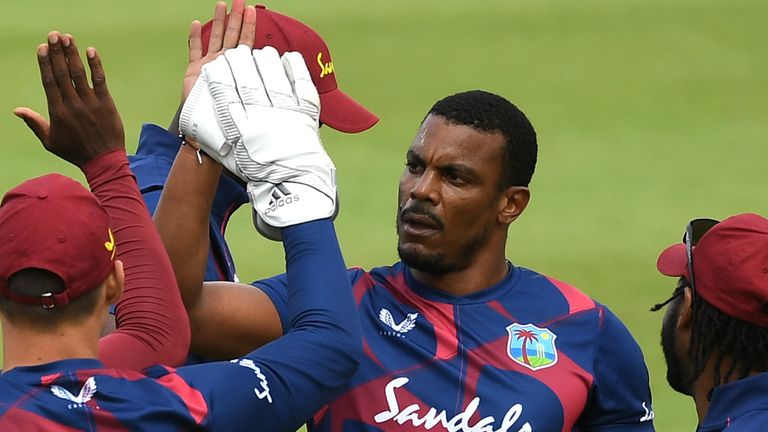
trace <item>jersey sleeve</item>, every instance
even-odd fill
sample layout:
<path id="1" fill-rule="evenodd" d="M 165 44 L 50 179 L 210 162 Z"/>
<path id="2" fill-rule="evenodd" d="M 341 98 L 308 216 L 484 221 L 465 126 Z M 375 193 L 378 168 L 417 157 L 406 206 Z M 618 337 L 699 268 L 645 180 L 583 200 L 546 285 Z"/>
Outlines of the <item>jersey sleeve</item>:
<path id="1" fill-rule="evenodd" d="M 286 301 L 284 310 L 289 329 L 284 336 L 230 363 L 214 363 L 179 369 L 178 374 L 204 396 L 210 409 L 208 421 L 220 430 L 251 430 L 257 423 L 260 430 L 293 431 L 298 428 L 331 398 L 338 394 L 355 371 L 362 354 L 361 330 L 349 282 L 331 220 L 319 220 L 283 229 L 287 272 L 278 279 L 285 288 Z"/>
<path id="2" fill-rule="evenodd" d="M 640 348 L 626 327 L 609 309 L 602 306 L 603 314 L 600 333 L 594 358 L 594 383 L 587 406 L 579 421 L 582 431 L 654 431 L 653 415 L 648 371 Z"/>
<path id="3" fill-rule="evenodd" d="M 274 306 L 280 318 L 283 332 L 289 331 L 291 326 L 288 310 L 288 299 L 287 278 L 285 273 L 272 277 L 252 282 L 251 285 L 264 292 L 268 297 Z M 352 287 L 356 281 L 360 278 L 364 271 L 358 268 L 347 269 L 347 275 Z"/>
<path id="4" fill-rule="evenodd" d="M 141 370 L 156 363 L 178 365 L 184 361 L 190 342 L 190 327 L 168 256 L 138 190 L 136 181 L 128 165 L 128 161 L 123 150 L 114 150 L 98 157 L 82 167 L 92 191 L 110 215 L 116 242 L 117 256 L 124 264 L 125 278 L 123 293 L 116 307 L 117 330 L 101 339 L 99 347 L 101 360 L 107 367 L 134 370 Z"/>

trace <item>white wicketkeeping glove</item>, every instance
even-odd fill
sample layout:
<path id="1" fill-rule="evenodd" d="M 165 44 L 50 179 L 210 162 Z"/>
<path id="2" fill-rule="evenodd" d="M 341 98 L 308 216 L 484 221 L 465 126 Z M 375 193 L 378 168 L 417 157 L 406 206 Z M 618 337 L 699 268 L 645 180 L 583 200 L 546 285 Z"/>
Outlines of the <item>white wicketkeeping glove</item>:
<path id="1" fill-rule="evenodd" d="M 205 66 L 182 111 L 180 124 L 182 132 L 196 139 L 207 153 L 219 161 L 229 170 L 248 183 L 248 190 L 254 209 L 254 221 L 259 232 L 271 239 L 280 239 L 279 228 L 313 220 L 335 216 L 337 209 L 335 167 L 322 146 L 318 135 L 320 102 L 318 95 L 302 57 L 298 52 L 285 53 L 281 59 L 273 47 L 252 51 L 244 45 L 230 51 Z M 210 120 L 213 113 L 215 121 Z"/>

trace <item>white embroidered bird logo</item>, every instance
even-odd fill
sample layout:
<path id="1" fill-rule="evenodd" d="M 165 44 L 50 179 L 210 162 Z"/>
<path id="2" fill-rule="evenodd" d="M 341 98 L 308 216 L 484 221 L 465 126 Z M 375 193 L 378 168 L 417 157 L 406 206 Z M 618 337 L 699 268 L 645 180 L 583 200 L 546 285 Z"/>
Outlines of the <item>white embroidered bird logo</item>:
<path id="1" fill-rule="evenodd" d="M 398 324 L 396 324 L 392 315 L 386 308 L 381 308 L 379 315 L 379 320 L 396 332 L 401 333 L 405 333 L 411 330 L 415 327 L 417 316 L 418 318 L 418 313 L 409 313 L 403 321 Z"/>
<path id="2" fill-rule="evenodd" d="M 51 386 L 51 392 L 56 396 L 62 399 L 70 401 L 77 404 L 84 404 L 92 399 L 97 390 L 97 386 L 94 377 L 89 377 L 86 381 L 77 396 L 74 395 L 66 389 L 60 386 L 56 385 Z"/>

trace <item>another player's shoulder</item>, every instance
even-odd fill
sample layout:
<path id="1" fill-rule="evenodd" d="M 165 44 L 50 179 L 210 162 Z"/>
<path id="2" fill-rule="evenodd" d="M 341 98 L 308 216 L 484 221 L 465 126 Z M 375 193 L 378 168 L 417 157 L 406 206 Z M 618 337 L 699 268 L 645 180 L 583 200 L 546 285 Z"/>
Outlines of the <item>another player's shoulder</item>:
<path id="1" fill-rule="evenodd" d="M 179 139 L 165 130 L 155 125 L 145 124 L 143 126 L 136 154 L 128 157 L 131 169 L 137 179 L 138 185 L 142 193 L 154 188 L 160 188 L 164 185 L 176 154 L 180 145 Z"/>
<path id="2" fill-rule="evenodd" d="M 181 139 L 176 135 L 172 134 L 159 126 L 152 124 L 144 124 L 142 127 L 136 154 L 130 157 L 136 161 L 152 157 L 158 157 L 174 159 L 177 152 L 181 144 Z"/>

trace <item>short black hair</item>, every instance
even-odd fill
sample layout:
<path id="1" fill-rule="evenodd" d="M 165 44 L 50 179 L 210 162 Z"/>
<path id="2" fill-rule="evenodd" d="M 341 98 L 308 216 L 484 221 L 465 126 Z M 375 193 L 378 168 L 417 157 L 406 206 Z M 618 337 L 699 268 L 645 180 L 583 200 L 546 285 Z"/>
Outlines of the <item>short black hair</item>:
<path id="1" fill-rule="evenodd" d="M 38 329 L 48 329 L 53 328 L 65 322 L 75 322 L 90 316 L 96 308 L 101 289 L 94 288 L 63 306 L 57 306 L 46 310 L 40 305 L 29 305 L 17 303 L 5 298 L 0 298 L 0 312 L 11 322 L 17 322 Z M 64 282 L 59 276 L 47 270 L 34 268 L 28 268 L 13 274 L 8 281 L 8 287 L 10 291 L 20 294 L 33 297 L 48 293 L 57 294 L 64 291 Z"/>
<path id="2" fill-rule="evenodd" d="M 532 125 L 524 113 L 510 101 L 498 95 L 482 90 L 472 90 L 451 95 L 444 98 L 435 103 L 426 115 L 437 115 L 455 124 L 470 126 L 477 130 L 490 133 L 501 133 L 505 140 L 505 145 L 502 151 L 502 177 L 499 184 L 503 188 L 511 186 L 528 186 L 534 173 L 537 159 L 537 144 L 536 133 Z"/>
<path id="3" fill-rule="evenodd" d="M 734 318 L 722 312 L 701 297 L 694 290 L 692 299 L 693 321 L 689 351 L 689 355 L 693 363 L 693 370 L 692 379 L 698 378 L 704 370 L 711 355 L 715 355 L 714 376 L 714 386 L 728 381 L 736 373 L 735 379 L 741 379 L 746 377 L 752 372 L 764 372 L 768 370 L 768 327 L 762 327 L 755 324 Z M 733 361 L 722 377 L 720 371 L 723 361 L 726 357 Z"/>

